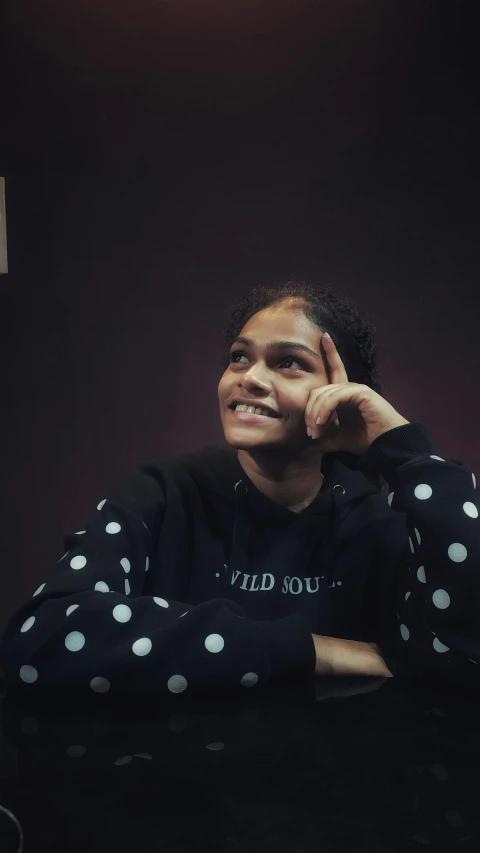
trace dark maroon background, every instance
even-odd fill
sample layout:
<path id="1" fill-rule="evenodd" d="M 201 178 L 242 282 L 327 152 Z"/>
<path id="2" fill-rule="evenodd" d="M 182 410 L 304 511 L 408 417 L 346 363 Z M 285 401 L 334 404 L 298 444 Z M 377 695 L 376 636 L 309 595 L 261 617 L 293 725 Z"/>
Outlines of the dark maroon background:
<path id="1" fill-rule="evenodd" d="M 480 476 L 478 375 L 479 112 L 474 21 L 461 3 L 322 0 L 161 0 L 92 0 L 80 2 L 17 0 L 8 4 L 3 24 L 0 173 L 6 176 L 9 274 L 0 278 L 0 323 L 2 378 L 2 475 L 0 632 L 11 613 L 31 595 L 63 552 L 62 534 L 80 529 L 112 478 L 141 459 L 171 455 L 222 440 L 215 390 L 220 374 L 225 307 L 254 282 L 296 276 L 325 280 L 357 298 L 378 324 L 384 348 L 381 363 L 384 395 L 405 417 L 425 423 L 440 455 L 461 458 Z"/>

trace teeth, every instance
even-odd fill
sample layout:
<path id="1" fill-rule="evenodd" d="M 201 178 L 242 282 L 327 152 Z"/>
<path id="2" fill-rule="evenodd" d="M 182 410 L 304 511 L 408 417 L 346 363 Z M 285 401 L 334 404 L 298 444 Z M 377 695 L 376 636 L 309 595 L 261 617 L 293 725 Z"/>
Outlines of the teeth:
<path id="1" fill-rule="evenodd" d="M 245 404 L 239 404 L 235 406 L 235 411 L 253 413 L 269 417 L 273 417 L 272 413 L 268 410 L 264 408 L 260 407 L 248 406 Z"/>

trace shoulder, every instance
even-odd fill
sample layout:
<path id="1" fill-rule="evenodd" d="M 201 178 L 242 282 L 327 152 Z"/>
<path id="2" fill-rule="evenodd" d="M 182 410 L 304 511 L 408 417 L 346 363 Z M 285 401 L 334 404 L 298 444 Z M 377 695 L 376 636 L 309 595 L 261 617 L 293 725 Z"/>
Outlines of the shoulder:
<path id="1" fill-rule="evenodd" d="M 132 470 L 120 474 L 112 489 L 114 493 L 123 492 L 143 494 L 153 499 L 158 498 L 167 491 L 176 487 L 187 487 L 193 481 L 199 485 L 207 485 L 215 481 L 224 480 L 229 474 L 233 477 L 239 465 L 236 452 L 230 447 L 208 446 L 172 459 L 160 458 L 140 461 Z"/>

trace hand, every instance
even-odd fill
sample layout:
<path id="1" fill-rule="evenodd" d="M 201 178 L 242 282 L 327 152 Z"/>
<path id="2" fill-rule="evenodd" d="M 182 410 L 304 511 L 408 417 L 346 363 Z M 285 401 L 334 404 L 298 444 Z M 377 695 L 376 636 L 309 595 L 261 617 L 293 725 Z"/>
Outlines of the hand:
<path id="1" fill-rule="evenodd" d="M 385 432 L 396 427 L 410 423 L 395 410 L 382 396 L 366 385 L 349 382 L 344 364 L 332 339 L 325 333 L 322 338 L 322 344 L 330 371 L 332 383 L 312 390 L 307 401 L 305 412 L 307 432 L 313 439 L 322 439 L 322 450 L 327 453 L 345 451 L 358 455 L 363 455 L 377 438 Z"/>
<path id="2" fill-rule="evenodd" d="M 315 646 L 316 658 L 315 674 L 323 676 L 346 676 L 357 675 L 393 677 L 382 656 L 379 646 L 374 643 L 369 643 L 312 634 Z"/>

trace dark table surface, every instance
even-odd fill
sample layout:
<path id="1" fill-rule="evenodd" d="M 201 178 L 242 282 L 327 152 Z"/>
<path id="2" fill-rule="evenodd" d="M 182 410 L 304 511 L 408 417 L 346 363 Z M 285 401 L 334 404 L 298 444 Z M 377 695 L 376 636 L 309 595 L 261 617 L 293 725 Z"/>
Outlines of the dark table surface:
<path id="1" fill-rule="evenodd" d="M 243 690 L 241 694 L 189 698 L 179 695 L 167 701 L 158 697 L 109 699 L 108 695 L 40 694 L 28 689 L 4 693 L 1 704 L 0 777 L 0 853 L 83 853 L 137 851 L 204 851 L 299 853 L 342 851 L 397 853 L 408 850 L 480 852 L 480 706 L 472 692 L 443 685 L 412 684 L 395 679 L 330 679 L 314 684 L 284 686 L 259 693 Z"/>

